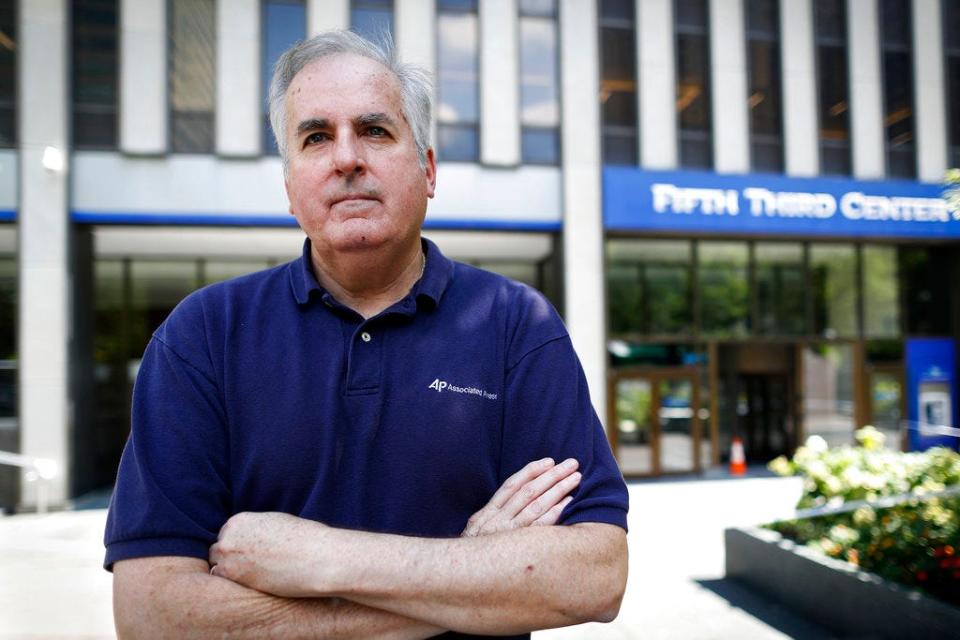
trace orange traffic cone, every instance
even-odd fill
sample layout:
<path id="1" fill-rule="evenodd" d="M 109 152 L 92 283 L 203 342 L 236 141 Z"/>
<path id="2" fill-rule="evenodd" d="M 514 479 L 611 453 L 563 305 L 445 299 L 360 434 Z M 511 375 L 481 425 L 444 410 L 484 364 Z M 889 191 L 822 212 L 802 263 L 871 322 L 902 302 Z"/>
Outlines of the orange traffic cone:
<path id="1" fill-rule="evenodd" d="M 734 436 L 732 439 L 729 471 L 731 475 L 739 476 L 745 474 L 747 469 L 742 438 Z"/>

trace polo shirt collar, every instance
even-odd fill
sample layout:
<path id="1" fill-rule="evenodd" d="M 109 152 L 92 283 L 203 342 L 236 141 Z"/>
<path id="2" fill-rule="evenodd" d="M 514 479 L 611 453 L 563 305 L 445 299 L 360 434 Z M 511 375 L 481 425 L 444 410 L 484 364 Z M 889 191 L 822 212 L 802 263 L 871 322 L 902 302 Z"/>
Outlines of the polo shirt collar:
<path id="1" fill-rule="evenodd" d="M 454 263 L 440 252 L 438 247 L 429 239 L 421 238 L 421 243 L 426 259 L 423 275 L 413 288 L 412 295 L 418 302 L 422 300 L 436 308 L 453 276 Z M 304 242 L 301 258 L 289 266 L 290 282 L 293 294 L 298 304 L 304 305 L 310 302 L 311 296 L 316 291 L 320 297 L 328 294 L 317 280 L 313 271 L 310 239 L 306 238 Z"/>

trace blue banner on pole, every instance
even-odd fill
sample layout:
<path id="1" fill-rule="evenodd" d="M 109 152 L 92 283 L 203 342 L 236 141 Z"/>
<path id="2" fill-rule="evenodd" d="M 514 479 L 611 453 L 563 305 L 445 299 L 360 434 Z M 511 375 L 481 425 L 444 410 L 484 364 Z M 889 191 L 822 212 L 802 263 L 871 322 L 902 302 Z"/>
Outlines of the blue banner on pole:
<path id="1" fill-rule="evenodd" d="M 957 449 L 960 438 L 956 434 L 958 413 L 955 344 L 952 338 L 909 338 L 905 344 L 905 357 L 907 384 L 908 444 L 911 451 L 927 449 L 932 446 L 945 446 Z"/>
<path id="2" fill-rule="evenodd" d="M 951 211 L 943 197 L 943 188 L 939 185 L 907 181 L 859 181 L 840 178 L 796 178 L 766 174 L 725 175 L 696 171 L 648 171 L 633 167 L 608 166 L 603 169 L 604 225 L 607 230 L 703 233 L 729 233 L 853 237 L 960 238 L 960 212 Z"/>

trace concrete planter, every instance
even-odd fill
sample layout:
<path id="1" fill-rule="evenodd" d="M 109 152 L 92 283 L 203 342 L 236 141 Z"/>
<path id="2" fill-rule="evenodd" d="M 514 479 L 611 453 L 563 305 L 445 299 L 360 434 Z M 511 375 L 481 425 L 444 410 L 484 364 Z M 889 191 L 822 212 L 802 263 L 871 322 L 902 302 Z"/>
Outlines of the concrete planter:
<path id="1" fill-rule="evenodd" d="M 726 576 L 752 587 L 843 636 L 862 638 L 914 638 L 919 639 L 960 638 L 960 609 L 930 597 L 917 590 L 887 581 L 874 574 L 863 571 L 848 563 L 824 556 L 784 538 L 776 532 L 759 528 L 725 529 Z"/>

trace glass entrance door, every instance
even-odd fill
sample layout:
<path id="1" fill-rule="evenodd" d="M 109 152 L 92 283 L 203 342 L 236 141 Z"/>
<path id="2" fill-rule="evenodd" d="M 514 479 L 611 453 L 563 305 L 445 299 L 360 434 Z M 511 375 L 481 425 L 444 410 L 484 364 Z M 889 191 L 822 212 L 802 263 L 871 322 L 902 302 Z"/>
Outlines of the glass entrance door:
<path id="1" fill-rule="evenodd" d="M 699 471 L 700 448 L 699 396 L 695 373 L 687 370 L 668 372 L 645 372 L 615 373 L 610 383 L 610 401 L 609 430 L 610 440 L 622 472 L 627 476 L 636 476 Z"/>

